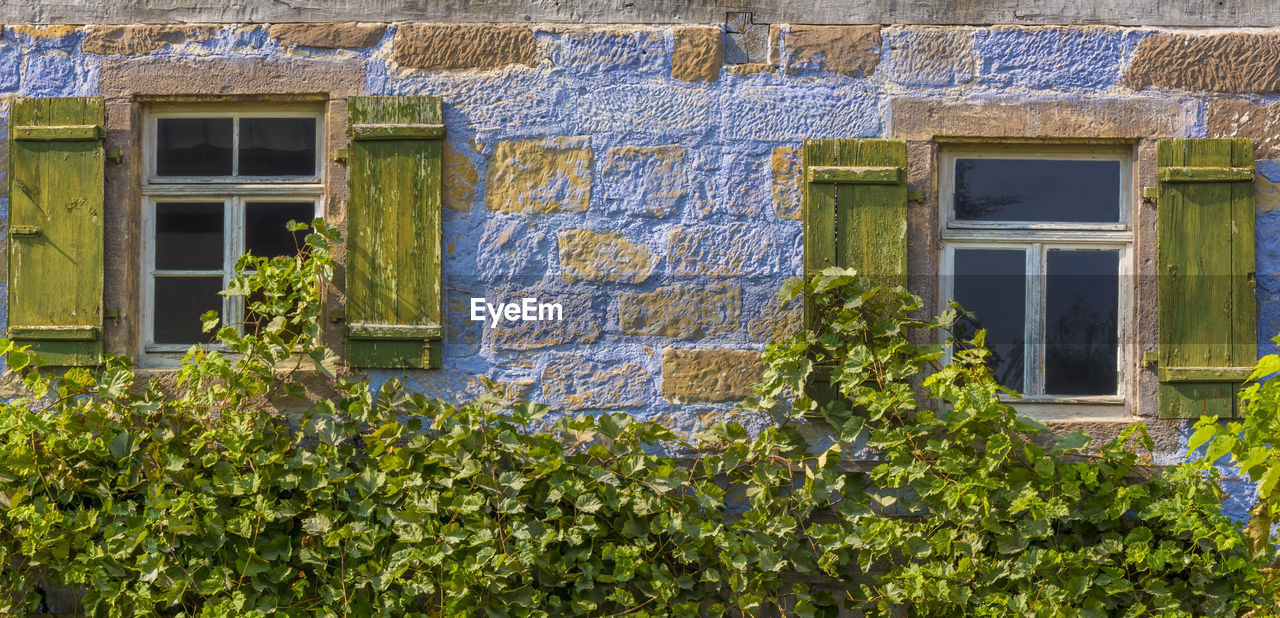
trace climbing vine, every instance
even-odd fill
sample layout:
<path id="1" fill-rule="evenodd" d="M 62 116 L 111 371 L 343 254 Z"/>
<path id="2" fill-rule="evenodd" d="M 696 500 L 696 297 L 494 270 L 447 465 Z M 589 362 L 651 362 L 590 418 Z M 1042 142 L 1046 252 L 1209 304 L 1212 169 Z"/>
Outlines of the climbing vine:
<path id="1" fill-rule="evenodd" d="M 241 330 L 207 314 L 204 325 L 220 345 L 193 347 L 169 382 L 145 377 L 117 357 L 95 370 L 50 371 L 10 341 L 0 347 L 18 392 L 0 402 L 0 613 L 35 610 L 51 584 L 78 588 L 90 616 L 146 616 L 745 615 L 777 610 L 800 616 L 835 615 L 840 608 L 885 616 L 904 607 L 909 615 L 1216 615 L 1241 613 L 1257 604 L 1264 561 L 1221 510 L 1213 469 L 1200 463 L 1161 469 L 1144 466 L 1151 444 L 1141 424 L 1095 450 L 1081 433 L 1054 441 L 1038 423 L 1017 416 L 987 366 L 981 338 L 959 342 L 948 359 L 940 346 L 915 343 L 948 329 L 956 309 L 927 323 L 909 318 L 920 300 L 837 269 L 788 286 L 787 297 L 811 297 L 824 327 L 769 344 L 765 376 L 747 407 L 778 421 L 755 436 L 729 422 L 688 437 L 623 414 L 567 415 L 510 396 L 497 384 L 462 406 L 426 398 L 391 379 L 373 393 L 367 381 L 342 373 L 333 353 L 319 344 L 320 283 L 332 276 L 335 230 L 318 220 L 296 258 L 243 258 L 226 293 L 247 298 L 252 320 Z"/>

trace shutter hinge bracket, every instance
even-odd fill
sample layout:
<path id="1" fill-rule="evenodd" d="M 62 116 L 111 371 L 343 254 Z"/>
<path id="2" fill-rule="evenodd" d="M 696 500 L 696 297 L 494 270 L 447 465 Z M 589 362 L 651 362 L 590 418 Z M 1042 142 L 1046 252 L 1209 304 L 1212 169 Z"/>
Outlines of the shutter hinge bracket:
<path id="1" fill-rule="evenodd" d="M 1145 351 L 1142 356 L 1142 366 L 1149 369 L 1157 365 L 1159 356 L 1157 351 Z"/>
<path id="2" fill-rule="evenodd" d="M 119 164 L 123 162 L 123 157 L 122 150 L 117 148 L 106 149 L 105 154 L 106 158 L 114 162 L 114 163 Z"/>
<path id="3" fill-rule="evenodd" d="M 336 309 L 329 310 L 329 320 L 334 323 L 345 320 L 345 310 L 341 308 Z"/>
<path id="4" fill-rule="evenodd" d="M 121 312 L 119 308 L 105 308 L 104 311 L 104 318 L 111 319 L 117 319 L 121 317 Z"/>
<path id="5" fill-rule="evenodd" d="M 37 226 L 11 226 L 10 231 L 10 235 L 14 237 L 34 237 L 42 234 L 41 228 Z"/>
<path id="6" fill-rule="evenodd" d="M 1144 201 L 1154 201 L 1158 200 L 1160 191 L 1158 187 L 1143 187 L 1142 192 L 1142 197 Z"/>
<path id="7" fill-rule="evenodd" d="M 910 202 L 918 202 L 926 200 L 925 190 L 909 190 L 907 193 L 907 200 Z"/>

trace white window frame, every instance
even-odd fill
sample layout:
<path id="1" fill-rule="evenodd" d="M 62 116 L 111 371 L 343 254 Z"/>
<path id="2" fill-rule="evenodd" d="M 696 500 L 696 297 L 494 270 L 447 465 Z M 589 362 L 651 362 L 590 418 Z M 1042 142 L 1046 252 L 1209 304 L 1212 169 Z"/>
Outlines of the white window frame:
<path id="1" fill-rule="evenodd" d="M 1127 344 L 1131 335 L 1134 302 L 1133 157 L 1132 145 L 990 144 L 943 145 L 939 157 L 939 191 L 941 255 L 939 285 L 939 310 L 947 309 L 947 301 L 954 297 L 954 259 L 956 249 L 1022 249 L 1026 256 L 1026 324 L 1024 328 L 1025 351 L 1022 396 L 1015 404 L 1020 412 L 1044 420 L 1089 419 L 1131 420 L 1127 405 L 1131 400 L 1132 352 Z M 1119 251 L 1117 338 L 1117 387 L 1115 395 L 1077 396 L 1052 395 L 1043 393 L 1045 308 L 1046 252 L 1053 249 L 1074 250 L 1112 250 Z M 1103 223 L 984 221 L 956 221 L 954 208 L 955 162 L 960 158 L 1075 160 L 1112 160 L 1120 162 L 1119 222 Z"/>
<path id="2" fill-rule="evenodd" d="M 154 342 L 155 282 L 156 276 L 155 247 L 156 205 L 160 203 L 189 202 L 195 203 L 224 202 L 222 279 L 223 289 L 229 282 L 235 263 L 244 252 L 245 206 L 246 202 L 313 202 L 313 217 L 323 217 L 324 187 L 325 116 L 323 106 L 316 104 L 229 104 L 173 104 L 155 105 L 144 111 L 142 139 L 143 156 L 141 266 L 142 264 L 139 363 L 147 367 L 175 367 L 191 344 L 159 344 Z M 194 118 L 232 117 L 314 117 L 316 121 L 316 174 L 310 176 L 259 177 L 222 176 L 204 177 L 159 177 L 155 175 L 157 120 L 165 117 Z M 238 329 L 244 313 L 243 298 L 223 297 L 222 317 Z M 238 169 L 238 134 L 233 141 L 233 172 Z M 188 271 L 162 271 L 159 276 L 180 276 Z M 201 275 L 211 271 L 189 271 L 193 275 Z M 233 131 L 238 132 L 239 122 L 233 124 Z"/>

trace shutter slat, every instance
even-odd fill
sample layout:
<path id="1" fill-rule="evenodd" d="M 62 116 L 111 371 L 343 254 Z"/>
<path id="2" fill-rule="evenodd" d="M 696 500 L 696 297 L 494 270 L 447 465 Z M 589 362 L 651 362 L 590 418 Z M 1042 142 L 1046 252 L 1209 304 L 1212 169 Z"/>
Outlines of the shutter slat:
<path id="1" fill-rule="evenodd" d="M 395 97 L 353 97 L 348 101 L 350 141 L 347 158 L 349 170 L 347 296 L 347 364 L 358 367 L 407 368 L 439 367 L 440 362 L 441 324 L 441 187 L 443 130 L 440 99 L 429 97 L 399 96 Z"/>
<path id="2" fill-rule="evenodd" d="M 905 168 L 897 166 L 851 166 L 847 167 L 833 166 L 816 166 L 808 168 L 807 178 L 810 183 L 818 183 L 900 184 L 905 182 Z"/>
<path id="3" fill-rule="evenodd" d="M 1202 415 L 1233 416 L 1237 411 L 1236 394 L 1248 368 L 1256 362 L 1256 296 L 1253 288 L 1254 260 L 1254 185 L 1241 181 L 1253 178 L 1253 145 L 1251 139 L 1226 139 L 1171 139 L 1158 142 L 1158 175 L 1161 181 L 1157 211 L 1157 257 L 1159 316 L 1160 417 L 1165 418 L 1197 418 Z"/>
<path id="4" fill-rule="evenodd" d="M 102 99 L 96 98 L 45 98 L 17 99 L 12 105 L 9 151 L 10 239 L 9 295 L 8 334 L 17 344 L 30 346 L 33 353 L 55 366 L 94 365 L 102 359 L 103 221 L 104 155 L 101 140 L 105 113 Z"/>

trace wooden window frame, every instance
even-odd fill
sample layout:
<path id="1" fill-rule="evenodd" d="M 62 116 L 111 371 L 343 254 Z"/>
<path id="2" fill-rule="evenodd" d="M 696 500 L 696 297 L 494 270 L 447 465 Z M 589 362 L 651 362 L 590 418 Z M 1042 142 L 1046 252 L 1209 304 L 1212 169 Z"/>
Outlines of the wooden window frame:
<path id="1" fill-rule="evenodd" d="M 324 104 L 301 101 L 292 103 L 269 102 L 253 103 L 156 103 L 143 109 L 140 138 L 143 167 L 140 186 L 141 205 L 140 278 L 138 359 L 141 366 L 155 368 L 176 367 L 191 344 L 159 344 L 154 342 L 154 283 L 157 276 L 154 252 L 156 204 L 160 202 L 224 202 L 224 245 L 222 271 L 223 287 L 228 283 L 236 261 L 243 252 L 245 202 L 269 201 L 314 202 L 314 217 L 324 217 L 326 198 L 326 116 Z M 155 175 L 157 119 L 174 118 L 250 117 L 310 117 L 316 119 L 316 175 L 303 177 L 295 176 L 253 177 L 249 182 L 243 176 L 159 177 Z M 221 310 L 226 324 L 241 328 L 244 310 L 243 298 L 225 297 Z M 238 157 L 236 141 L 232 141 L 233 161 Z M 159 276 L 181 276 L 179 271 L 166 272 Z M 237 121 L 232 130 L 239 132 Z"/>
<path id="2" fill-rule="evenodd" d="M 939 311 L 944 310 L 954 291 L 953 265 L 955 249 L 1023 249 L 1027 255 L 1025 296 L 1027 317 L 1023 396 L 1013 401 L 1020 412 L 1042 420 L 1088 419 L 1123 420 L 1130 418 L 1130 370 L 1134 363 L 1128 343 L 1133 328 L 1135 247 L 1133 183 L 1136 161 L 1133 145 L 980 142 L 942 145 L 938 155 L 938 233 L 940 253 L 937 295 Z M 1044 285 L 1045 255 L 1049 249 L 1103 249 L 1120 251 L 1117 335 L 1117 387 L 1115 395 L 1077 396 L 1043 394 Z M 957 221 L 954 216 L 954 166 L 957 158 L 1114 160 L 1120 162 L 1119 223 L 985 222 Z"/>

